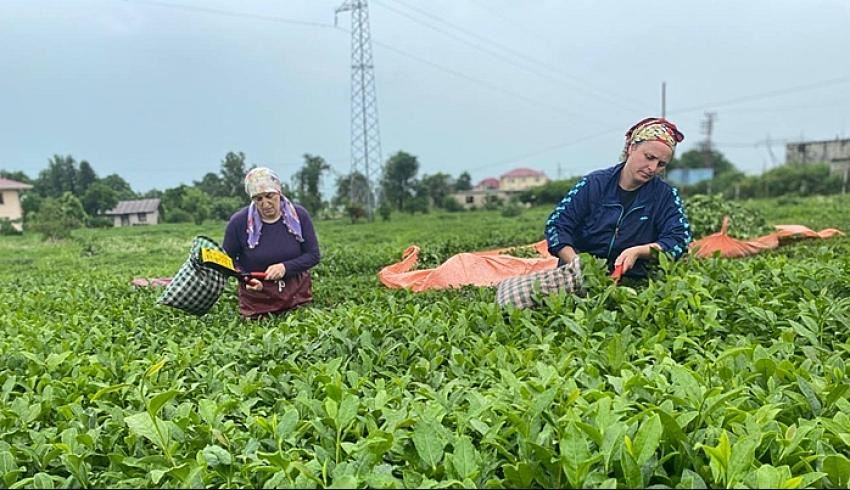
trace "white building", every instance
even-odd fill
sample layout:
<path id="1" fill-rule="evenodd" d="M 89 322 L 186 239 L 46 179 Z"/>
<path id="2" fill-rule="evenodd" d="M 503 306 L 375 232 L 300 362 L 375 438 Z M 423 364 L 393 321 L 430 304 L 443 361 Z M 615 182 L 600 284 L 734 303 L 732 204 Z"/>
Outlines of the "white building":
<path id="1" fill-rule="evenodd" d="M 0 178 L 0 219 L 9 219 L 17 230 L 22 231 L 21 221 L 23 217 L 20 195 L 22 191 L 33 188 L 31 185 L 9 179 Z"/>
<path id="2" fill-rule="evenodd" d="M 156 198 L 150 199 L 119 201 L 115 208 L 104 213 L 104 215 L 113 217 L 115 227 L 137 225 L 154 224 L 158 224 L 160 199 Z"/>
<path id="3" fill-rule="evenodd" d="M 820 163 L 825 163 L 829 165 L 831 174 L 843 176 L 850 166 L 850 139 L 841 139 L 837 138 L 833 140 L 800 142 L 786 144 L 786 164 L 793 163 L 803 164 Z"/>

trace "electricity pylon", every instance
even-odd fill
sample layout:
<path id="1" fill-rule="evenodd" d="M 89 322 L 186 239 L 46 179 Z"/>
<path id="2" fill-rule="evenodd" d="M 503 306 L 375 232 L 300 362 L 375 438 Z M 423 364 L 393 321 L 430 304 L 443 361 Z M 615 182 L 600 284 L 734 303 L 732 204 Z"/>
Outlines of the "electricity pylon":
<path id="1" fill-rule="evenodd" d="M 376 198 L 376 186 L 380 181 L 382 161 L 376 92 L 367 0 L 347 0 L 335 10 L 335 24 L 337 13 L 351 11 L 351 165 L 350 184 L 351 202 L 366 208 L 368 219 L 372 222 Z M 359 173 L 365 177 L 366 189 L 356 177 Z"/>

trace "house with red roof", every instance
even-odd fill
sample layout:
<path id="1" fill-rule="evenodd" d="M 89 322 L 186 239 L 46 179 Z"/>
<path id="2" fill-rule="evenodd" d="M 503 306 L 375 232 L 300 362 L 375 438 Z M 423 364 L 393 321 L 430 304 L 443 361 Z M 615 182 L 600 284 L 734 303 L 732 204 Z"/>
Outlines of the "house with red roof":
<path id="1" fill-rule="evenodd" d="M 22 211 L 20 195 L 23 191 L 33 188 L 31 185 L 13 180 L 0 177 L 0 220 L 4 219 L 8 219 L 12 222 L 12 226 L 21 232 L 22 228 L 23 209 Z"/>
<path id="2" fill-rule="evenodd" d="M 499 183 L 499 189 L 506 192 L 519 191 L 523 191 L 528 189 L 546 184 L 549 180 L 547 176 L 542 172 L 527 168 L 516 168 L 500 176 Z"/>
<path id="3" fill-rule="evenodd" d="M 513 194 L 535 187 L 546 184 L 550 179 L 542 172 L 527 168 L 516 168 L 502 175 L 498 178 L 488 177 L 481 180 L 473 189 L 456 193 L 451 196 L 467 209 L 483 207 L 488 204 L 509 201 Z"/>
<path id="4" fill-rule="evenodd" d="M 475 187 L 476 190 L 495 190 L 499 189 L 500 183 L 498 179 L 491 177 L 487 177 L 489 178 L 482 179 Z"/>

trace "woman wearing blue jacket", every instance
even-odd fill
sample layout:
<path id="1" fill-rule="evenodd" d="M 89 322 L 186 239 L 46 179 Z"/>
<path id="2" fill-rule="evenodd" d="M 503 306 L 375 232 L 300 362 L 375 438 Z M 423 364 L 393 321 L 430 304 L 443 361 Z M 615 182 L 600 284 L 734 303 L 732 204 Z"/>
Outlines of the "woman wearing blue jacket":
<path id="1" fill-rule="evenodd" d="M 577 254 L 583 252 L 606 259 L 610 270 L 620 265 L 624 275 L 635 277 L 646 276 L 645 263 L 655 249 L 667 253 L 677 259 L 686 252 L 692 237 L 689 225 L 678 190 L 656 176 L 663 170 L 673 157 L 676 144 L 683 140 L 684 136 L 673 123 L 661 118 L 648 118 L 641 121 L 627 131 L 625 148 L 620 163 L 612 167 L 592 172 L 584 177 L 569 191 L 555 208 L 546 222 L 545 231 L 549 252 L 559 258 L 559 263 L 574 263 L 579 266 Z"/>

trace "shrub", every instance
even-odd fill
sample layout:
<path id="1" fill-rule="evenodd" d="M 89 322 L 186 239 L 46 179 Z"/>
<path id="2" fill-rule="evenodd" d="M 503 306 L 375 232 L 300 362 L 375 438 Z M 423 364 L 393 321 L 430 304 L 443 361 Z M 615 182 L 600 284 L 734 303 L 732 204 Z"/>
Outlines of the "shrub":
<path id="1" fill-rule="evenodd" d="M 386 200 L 384 200 L 378 209 L 379 214 L 384 221 L 389 221 L 391 216 L 392 210 Z"/>
<path id="2" fill-rule="evenodd" d="M 34 214 L 33 222 L 29 228 L 42 235 L 45 240 L 51 239 L 58 240 L 70 238 L 72 230 L 83 226 L 86 216 L 79 199 L 67 192 L 63 196 L 57 199 L 49 198 L 43 202 L 38 212 Z"/>
<path id="3" fill-rule="evenodd" d="M 503 208 L 501 212 L 501 216 L 509 218 L 512 217 L 519 217 L 523 212 L 523 210 L 518 204 L 512 203 Z"/>
<path id="4" fill-rule="evenodd" d="M 452 197 L 446 197 L 443 202 L 444 209 L 449 212 L 461 212 L 465 210 L 462 204 Z"/>
<path id="5" fill-rule="evenodd" d="M 12 220 L 3 217 L 0 221 L 0 235 L 6 236 L 10 236 L 19 235 L 23 233 L 15 227 Z"/>
<path id="6" fill-rule="evenodd" d="M 171 210 L 167 213 L 166 222 L 171 223 L 177 223 L 194 222 L 194 217 L 189 212 L 182 209 L 178 208 Z"/>
<path id="7" fill-rule="evenodd" d="M 357 205 L 347 205 L 346 208 L 346 213 L 349 217 L 352 224 L 356 223 L 360 219 L 367 218 L 367 213 L 363 206 Z"/>
<path id="8" fill-rule="evenodd" d="M 86 227 L 91 228 L 109 228 L 114 226 L 114 221 L 112 218 L 104 216 L 98 216 L 94 217 L 88 217 L 85 223 Z"/>

